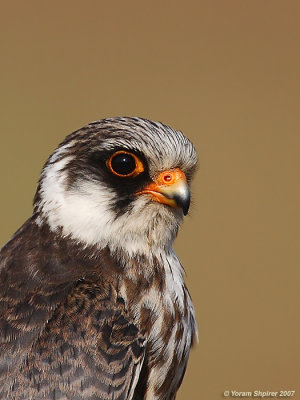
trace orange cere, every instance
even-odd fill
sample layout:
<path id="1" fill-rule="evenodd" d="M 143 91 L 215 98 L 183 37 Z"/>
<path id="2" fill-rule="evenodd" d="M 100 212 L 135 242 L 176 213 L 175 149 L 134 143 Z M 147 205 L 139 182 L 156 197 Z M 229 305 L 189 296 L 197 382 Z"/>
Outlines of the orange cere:
<path id="1" fill-rule="evenodd" d="M 179 180 L 184 179 L 186 182 L 186 177 L 184 173 L 178 168 L 174 168 L 176 169 L 164 171 L 162 172 L 156 177 L 155 182 L 158 186 L 172 185 L 173 184 Z"/>
<path id="2" fill-rule="evenodd" d="M 175 200 L 168 197 L 168 189 L 183 181 L 186 183 L 186 177 L 184 173 L 179 168 L 175 168 L 175 169 L 163 171 L 155 178 L 153 182 L 148 185 L 143 189 L 137 193 L 137 195 L 142 194 L 151 194 L 154 200 L 161 203 L 169 205 L 173 207 L 177 207 L 177 204 Z"/>

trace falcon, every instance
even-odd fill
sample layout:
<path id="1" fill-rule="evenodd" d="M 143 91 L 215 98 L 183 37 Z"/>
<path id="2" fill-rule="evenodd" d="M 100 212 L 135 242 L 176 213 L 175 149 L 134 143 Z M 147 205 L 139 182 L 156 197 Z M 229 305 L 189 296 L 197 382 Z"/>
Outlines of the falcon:
<path id="1" fill-rule="evenodd" d="M 184 281 L 184 270 L 172 247 L 180 225 L 189 208 L 190 200 L 190 183 L 197 161 L 195 148 L 183 134 L 161 123 L 135 117 L 119 117 L 96 121 L 67 136 L 46 162 L 42 171 L 35 197 L 33 214 L 2 249 L 0 255 L 0 399 L 11 400 L 88 400 L 174 400 L 183 378 L 191 347 L 197 334 L 193 305 Z"/>

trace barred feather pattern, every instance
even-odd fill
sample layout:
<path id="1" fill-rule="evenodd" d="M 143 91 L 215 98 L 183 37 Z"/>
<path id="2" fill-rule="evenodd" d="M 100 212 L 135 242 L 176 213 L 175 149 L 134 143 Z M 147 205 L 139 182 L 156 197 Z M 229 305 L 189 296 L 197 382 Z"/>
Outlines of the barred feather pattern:
<path id="1" fill-rule="evenodd" d="M 179 168 L 190 183 L 198 159 L 193 145 L 182 133 L 160 123 L 139 118 L 123 117 L 96 121 L 69 135 L 48 159 L 43 169 L 34 201 L 34 214 L 0 251 L 0 400 L 173 400 L 184 376 L 190 349 L 197 334 L 193 306 L 184 281 L 184 270 L 171 247 L 183 218 L 183 210 L 155 202 L 149 194 L 140 195 L 142 189 L 154 181 L 159 173 L 174 168 Z M 135 153 L 145 168 L 138 176 L 124 179 L 113 175 L 107 166 L 107 159 L 119 149 Z"/>
<path id="2" fill-rule="evenodd" d="M 0 399 L 14 400 L 63 399 L 84 400 L 99 399 L 174 399 L 184 373 L 190 346 L 194 337 L 195 326 L 192 307 L 187 290 L 182 286 L 182 298 L 177 298 L 178 294 L 168 288 L 168 270 L 162 266 L 162 256 L 153 256 L 151 260 L 139 258 L 127 261 L 125 256 L 112 256 L 108 250 L 83 249 L 77 244 L 55 236 L 46 225 L 37 226 L 33 218 L 27 222 L 9 243 L 1 250 L 0 289 L 0 388 Z"/>

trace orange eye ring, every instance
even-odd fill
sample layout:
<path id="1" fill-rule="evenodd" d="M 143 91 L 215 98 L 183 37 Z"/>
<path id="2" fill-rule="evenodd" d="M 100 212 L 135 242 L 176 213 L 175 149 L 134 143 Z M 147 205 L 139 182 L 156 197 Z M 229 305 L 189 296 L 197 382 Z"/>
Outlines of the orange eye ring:
<path id="1" fill-rule="evenodd" d="M 134 154 L 123 150 L 113 153 L 111 156 L 106 162 L 107 166 L 112 173 L 117 176 L 125 178 L 130 177 L 134 177 L 138 175 L 144 171 L 144 166 L 140 159 Z M 123 156 L 121 155 L 128 156 L 129 156 L 128 161 L 132 163 L 132 164 L 129 168 L 128 173 L 121 173 L 120 170 L 116 172 L 116 164 L 115 166 L 112 164 L 116 163 L 116 157 L 119 156 Z M 125 168 L 124 172 L 126 172 L 125 157 L 119 160 L 123 161 L 123 169 Z M 130 167 L 134 167 L 133 168 L 131 172 Z M 121 169 L 122 169 L 122 165 L 120 164 Z M 131 156 L 131 161 L 130 159 Z"/>

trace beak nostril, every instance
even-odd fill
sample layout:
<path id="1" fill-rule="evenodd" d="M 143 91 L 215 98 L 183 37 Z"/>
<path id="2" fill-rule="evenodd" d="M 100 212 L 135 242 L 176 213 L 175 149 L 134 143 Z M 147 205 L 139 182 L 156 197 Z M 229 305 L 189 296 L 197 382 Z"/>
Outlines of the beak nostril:
<path id="1" fill-rule="evenodd" d="M 165 182 L 170 182 L 172 180 L 172 176 L 170 174 L 166 174 L 166 176 L 165 174 L 163 178 Z"/>

